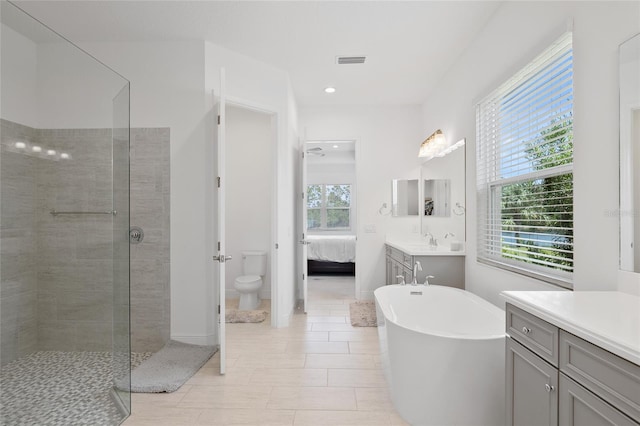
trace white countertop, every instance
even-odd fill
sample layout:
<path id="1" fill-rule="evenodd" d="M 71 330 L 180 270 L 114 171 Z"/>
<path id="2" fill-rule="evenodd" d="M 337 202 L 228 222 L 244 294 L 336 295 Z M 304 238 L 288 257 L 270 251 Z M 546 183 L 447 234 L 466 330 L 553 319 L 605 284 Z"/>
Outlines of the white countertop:
<path id="1" fill-rule="evenodd" d="M 640 366 L 640 297 L 626 293 L 611 291 L 505 291 L 500 294 L 510 303 L 536 316 L 619 356 Z"/>
<path id="2" fill-rule="evenodd" d="M 439 244 L 437 248 L 431 248 L 427 242 L 419 239 L 407 239 L 407 240 L 392 238 L 387 238 L 385 242 L 388 245 L 404 252 L 412 256 L 465 256 L 465 250 L 451 251 L 449 247 L 449 243 L 445 244 Z M 464 241 L 462 245 L 464 249 Z"/>

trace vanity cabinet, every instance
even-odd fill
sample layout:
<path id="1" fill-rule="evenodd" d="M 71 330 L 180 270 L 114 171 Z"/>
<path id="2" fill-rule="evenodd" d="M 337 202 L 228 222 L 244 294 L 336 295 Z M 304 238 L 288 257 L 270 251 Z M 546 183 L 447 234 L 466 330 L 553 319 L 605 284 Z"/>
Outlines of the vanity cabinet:
<path id="1" fill-rule="evenodd" d="M 630 362 L 508 303 L 506 313 L 506 369 L 507 425 L 513 425 L 640 425 L 640 366 Z"/>
<path id="2" fill-rule="evenodd" d="M 428 275 L 435 276 L 429 280 L 430 284 L 441 285 L 460 288 L 464 289 L 464 255 L 445 255 L 441 254 L 433 255 L 413 255 L 391 246 L 387 244 L 385 247 L 386 253 L 386 284 L 397 284 L 400 280 L 396 276 L 403 276 L 406 284 L 413 282 L 413 268 L 416 261 L 419 261 L 422 267 L 422 271 L 418 271 L 417 278 L 418 283 L 422 284 Z"/>

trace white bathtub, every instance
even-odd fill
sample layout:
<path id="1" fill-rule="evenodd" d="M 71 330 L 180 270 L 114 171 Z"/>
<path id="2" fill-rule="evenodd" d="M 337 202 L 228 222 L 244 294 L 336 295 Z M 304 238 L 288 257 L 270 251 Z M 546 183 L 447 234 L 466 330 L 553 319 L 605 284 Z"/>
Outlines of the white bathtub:
<path id="1" fill-rule="evenodd" d="M 504 311 L 470 292 L 454 288 L 439 286 L 388 285 L 375 290 L 379 340 L 383 366 L 394 404 L 399 414 L 412 425 L 483 425 L 492 426 L 503 425 L 505 421 L 505 381 L 504 374 L 505 316 Z"/>

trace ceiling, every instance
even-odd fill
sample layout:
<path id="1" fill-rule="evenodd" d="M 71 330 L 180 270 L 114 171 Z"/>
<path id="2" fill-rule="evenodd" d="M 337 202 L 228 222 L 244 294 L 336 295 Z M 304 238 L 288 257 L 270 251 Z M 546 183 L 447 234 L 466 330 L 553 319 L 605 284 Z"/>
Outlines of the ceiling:
<path id="1" fill-rule="evenodd" d="M 285 70 L 289 73 L 299 106 L 328 105 L 392 105 L 421 104 L 444 74 L 487 22 L 501 2 L 485 1 L 209 1 L 26 1 L 13 2 L 73 42 L 127 41 L 206 40 Z M 366 63 L 359 65 L 336 65 L 337 55 L 367 55 Z M 329 95 L 322 90 L 328 86 L 336 87 L 336 93 Z"/>

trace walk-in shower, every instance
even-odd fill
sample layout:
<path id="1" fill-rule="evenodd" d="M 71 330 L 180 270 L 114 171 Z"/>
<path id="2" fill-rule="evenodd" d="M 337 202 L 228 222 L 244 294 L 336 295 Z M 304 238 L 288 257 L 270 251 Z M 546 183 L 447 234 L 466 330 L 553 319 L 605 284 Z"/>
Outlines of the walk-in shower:
<path id="1" fill-rule="evenodd" d="M 6 1 L 1 1 L 0 200 L 0 425 L 118 425 L 130 413 L 130 388 L 129 193 L 129 81 Z"/>

